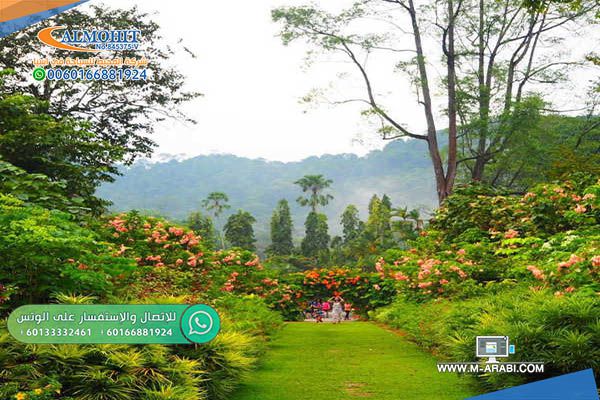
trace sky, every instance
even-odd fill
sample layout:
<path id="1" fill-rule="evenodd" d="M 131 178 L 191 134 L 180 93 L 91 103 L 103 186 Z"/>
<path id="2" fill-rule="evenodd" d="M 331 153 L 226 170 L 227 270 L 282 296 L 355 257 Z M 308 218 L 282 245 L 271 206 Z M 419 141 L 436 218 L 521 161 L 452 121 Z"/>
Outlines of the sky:
<path id="1" fill-rule="evenodd" d="M 204 96 L 184 105 L 184 111 L 199 123 L 193 125 L 171 120 L 158 124 L 153 139 L 159 144 L 154 157 L 164 153 L 189 157 L 202 154 L 227 153 L 245 157 L 284 161 L 294 161 L 315 155 L 347 153 L 363 154 L 386 145 L 376 134 L 376 128 L 360 115 L 361 108 L 355 104 L 336 106 L 327 105 L 309 106 L 300 103 L 300 99 L 315 88 L 336 86 L 336 74 L 348 70 L 348 65 L 332 59 L 304 68 L 307 46 L 302 44 L 283 46 L 277 35 L 279 26 L 271 21 L 270 10 L 277 6 L 304 4 L 306 1 L 286 0 L 232 0 L 225 2 L 185 2 L 185 8 L 173 6 L 184 2 L 169 2 L 162 0 L 135 0 L 126 3 L 151 13 L 153 19 L 159 23 L 166 41 L 174 45 L 181 37 L 184 45 L 197 55 L 195 59 L 183 52 L 178 53 L 172 61 L 188 78 L 188 88 L 202 92 Z M 401 95 L 411 90 L 405 79 L 391 78 L 388 71 L 377 71 L 384 66 L 373 63 L 369 66 L 388 84 L 384 79 L 393 79 L 394 88 L 399 94 L 392 100 L 405 125 L 417 132 L 425 130 L 421 109 L 412 96 Z M 362 89 L 359 80 L 344 80 L 345 89 L 358 91 Z M 92 0 L 91 3 L 122 7 L 124 2 L 120 0 Z"/>

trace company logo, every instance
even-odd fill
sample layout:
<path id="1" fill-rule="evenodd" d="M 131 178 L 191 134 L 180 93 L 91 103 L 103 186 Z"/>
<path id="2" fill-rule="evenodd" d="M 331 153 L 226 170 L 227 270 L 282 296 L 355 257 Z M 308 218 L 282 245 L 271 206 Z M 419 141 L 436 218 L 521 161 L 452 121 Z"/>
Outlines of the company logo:
<path id="1" fill-rule="evenodd" d="M 442 362 L 437 364 L 438 372 L 447 372 L 470 373 L 480 374 L 481 373 L 508 373 L 531 374 L 544 372 L 544 363 L 540 362 L 515 362 L 511 361 L 501 362 L 497 361 L 497 358 L 506 358 L 515 353 L 515 346 L 510 344 L 508 336 L 477 336 L 475 346 L 475 354 L 477 358 L 487 359 L 484 363 L 480 362 Z"/>
<path id="2" fill-rule="evenodd" d="M 38 32 L 38 39 L 43 43 L 58 49 L 79 52 L 97 52 L 105 50 L 117 51 L 118 50 L 136 50 L 140 47 L 141 32 L 135 29 L 121 30 L 88 30 L 68 29 L 63 26 L 56 26 L 43 29 Z"/>

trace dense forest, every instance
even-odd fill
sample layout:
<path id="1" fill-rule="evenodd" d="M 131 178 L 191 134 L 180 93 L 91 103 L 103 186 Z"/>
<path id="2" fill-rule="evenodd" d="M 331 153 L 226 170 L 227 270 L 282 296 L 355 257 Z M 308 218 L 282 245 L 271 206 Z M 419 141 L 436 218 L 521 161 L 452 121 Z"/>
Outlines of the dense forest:
<path id="1" fill-rule="evenodd" d="M 367 214 L 367 207 L 372 194 L 386 194 L 397 204 L 431 211 L 435 203 L 435 191 L 425 146 L 419 142 L 411 140 L 390 142 L 383 150 L 373 151 L 363 157 L 349 154 L 313 157 L 297 162 L 288 163 L 247 159 L 230 155 L 210 155 L 196 157 L 182 161 L 171 161 L 163 163 L 150 163 L 143 161 L 121 169 L 123 176 L 117 177 L 115 182 L 102 185 L 97 192 L 98 196 L 114 202 L 111 209 L 118 211 L 136 209 L 184 221 L 191 212 L 203 210 L 200 203 L 210 192 L 217 191 L 225 192 L 229 196 L 231 208 L 225 212 L 225 216 L 240 209 L 250 212 L 257 220 L 255 228 L 259 248 L 264 249 L 269 243 L 269 220 L 278 200 L 287 198 L 291 207 L 296 237 L 301 237 L 303 230 L 303 223 L 307 213 L 294 201 L 300 193 L 294 181 L 307 174 L 318 174 L 326 171 L 327 177 L 334 181 L 330 191 L 334 198 L 323 211 L 329 217 L 332 233 L 341 234 L 339 219 L 347 203 L 355 204 L 364 218 Z"/>

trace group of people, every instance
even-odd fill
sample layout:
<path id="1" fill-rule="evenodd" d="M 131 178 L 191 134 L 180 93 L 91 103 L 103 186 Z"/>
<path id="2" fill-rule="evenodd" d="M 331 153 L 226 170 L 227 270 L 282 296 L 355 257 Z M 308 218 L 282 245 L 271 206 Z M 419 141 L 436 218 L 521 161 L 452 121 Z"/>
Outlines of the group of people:
<path id="1" fill-rule="evenodd" d="M 330 312 L 333 323 L 340 323 L 344 320 L 350 320 L 350 316 L 352 309 L 352 305 L 344 300 L 341 296 L 336 295 L 327 300 L 323 301 L 319 298 L 315 299 L 309 303 L 309 307 L 306 311 L 307 320 L 309 318 L 315 319 L 317 323 L 322 322 L 324 317 L 329 318 Z"/>

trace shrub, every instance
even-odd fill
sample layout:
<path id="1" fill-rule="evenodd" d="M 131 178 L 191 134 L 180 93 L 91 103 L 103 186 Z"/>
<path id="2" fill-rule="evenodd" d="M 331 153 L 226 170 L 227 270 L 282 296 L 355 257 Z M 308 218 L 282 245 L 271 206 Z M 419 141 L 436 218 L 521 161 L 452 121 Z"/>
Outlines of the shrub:
<path id="1" fill-rule="evenodd" d="M 545 376 L 534 375 L 518 376 L 508 380 L 506 374 L 483 375 L 479 377 L 489 390 L 511 386 L 527 379 L 539 379 L 592 367 L 596 372 L 600 366 L 600 299 L 596 296 L 592 297 L 583 295 L 557 298 L 550 290 L 534 291 L 523 286 L 473 299 L 461 301 L 442 300 L 419 305 L 399 300 L 390 306 L 374 313 L 374 319 L 406 331 L 412 340 L 424 347 L 454 361 L 475 361 L 475 335 L 507 335 L 516 347 L 516 353 L 509 358 L 514 361 L 540 361 L 546 364 Z"/>
<path id="2" fill-rule="evenodd" d="M 133 261 L 122 257 L 114 257 L 108 244 L 100 241 L 98 236 L 91 230 L 81 226 L 68 214 L 60 211 L 52 211 L 36 206 L 26 205 L 21 201 L 9 196 L 0 195 L 0 259 L 4 260 L 0 267 L 0 282 L 11 289 L 12 294 L 10 304 L 14 306 L 24 302 L 33 303 L 46 303 L 53 291 L 61 291 L 100 296 L 104 298 L 113 291 L 115 281 L 126 276 L 134 268 Z"/>

